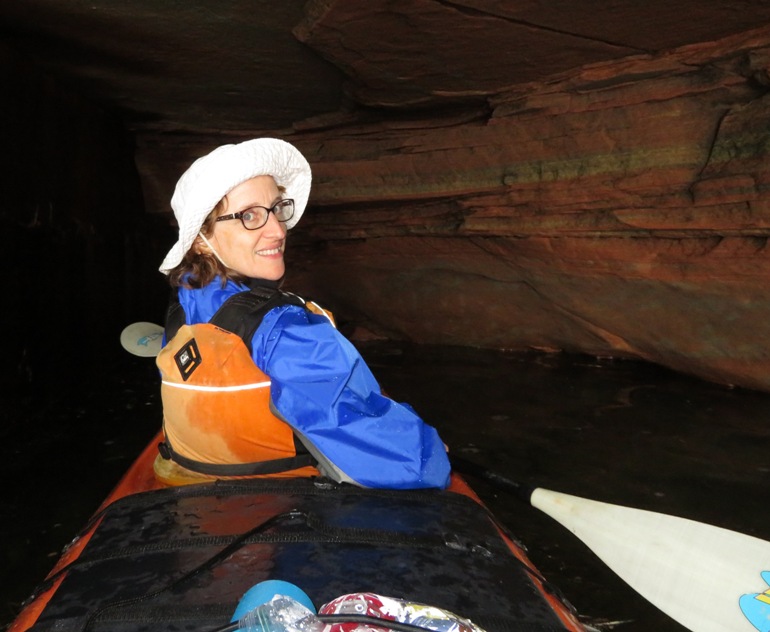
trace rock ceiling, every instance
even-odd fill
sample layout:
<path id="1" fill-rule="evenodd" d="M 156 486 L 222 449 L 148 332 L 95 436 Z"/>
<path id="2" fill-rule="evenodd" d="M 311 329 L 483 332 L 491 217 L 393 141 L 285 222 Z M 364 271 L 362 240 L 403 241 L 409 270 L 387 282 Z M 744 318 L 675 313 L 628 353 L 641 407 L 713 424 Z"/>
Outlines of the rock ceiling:
<path id="1" fill-rule="evenodd" d="M 108 107 L 118 109 L 129 127 L 137 134 L 219 135 L 228 132 L 244 134 L 323 125 L 360 108 L 373 117 L 387 118 L 409 110 L 484 104 L 487 98 L 518 85 L 537 82 L 591 63 L 642 53 L 654 53 L 743 31 L 770 20 L 770 4 L 761 1 L 719 0 L 613 0 L 598 7 L 594 0 L 522 1 L 500 0 L 282 0 L 184 1 L 131 0 L 24 0 L 0 5 L 0 31 L 5 41 L 52 73 Z"/>
<path id="2" fill-rule="evenodd" d="M 770 390 L 770 300 L 765 296 L 770 267 L 766 246 L 770 225 L 770 3 L 758 0 L 551 0 L 324 0 L 296 1 L 27 0 L 0 4 L 0 29 L 5 47 L 20 53 L 64 84 L 119 114 L 136 141 L 136 159 L 149 212 L 165 212 L 176 177 L 196 155 L 228 140 L 274 134 L 298 144 L 315 170 L 311 209 L 295 232 L 293 281 L 331 303 L 362 330 L 425 342 L 574 351 L 645 359 L 716 381 Z"/>
<path id="3" fill-rule="evenodd" d="M 597 9 L 594 0 L 562 0 L 554 2 L 495 0 L 235 0 L 231 2 L 132 0 L 28 0 L 0 5 L 0 33 L 5 42 L 64 83 L 118 113 L 138 139 L 140 171 L 160 191 L 147 190 L 150 211 L 167 211 L 165 200 L 181 167 L 226 136 L 287 135 L 300 131 L 332 127 L 358 120 L 391 120 L 421 112 L 488 107 L 489 99 L 511 88 L 543 81 L 589 64 L 639 54 L 654 54 L 689 44 L 722 38 L 770 20 L 770 5 L 760 0 L 614 0 Z"/>

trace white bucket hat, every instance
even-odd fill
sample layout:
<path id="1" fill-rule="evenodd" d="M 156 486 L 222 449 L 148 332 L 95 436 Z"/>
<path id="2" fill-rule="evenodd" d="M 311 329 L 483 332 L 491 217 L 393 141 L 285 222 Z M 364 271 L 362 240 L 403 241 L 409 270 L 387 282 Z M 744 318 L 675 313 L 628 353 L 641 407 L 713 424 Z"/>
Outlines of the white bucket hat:
<path id="1" fill-rule="evenodd" d="M 287 197 L 295 201 L 294 216 L 286 224 L 288 230 L 294 227 L 302 216 L 309 196 L 311 184 L 311 171 L 307 160 L 294 146 L 282 140 L 270 138 L 260 138 L 236 144 L 223 145 L 195 161 L 181 177 L 178 182 L 171 200 L 171 205 L 179 227 L 179 238 L 166 256 L 159 269 L 162 273 L 167 274 L 180 263 L 193 244 L 206 217 L 221 199 L 238 185 L 256 176 L 269 175 L 275 179 L 276 184 L 285 188 Z"/>

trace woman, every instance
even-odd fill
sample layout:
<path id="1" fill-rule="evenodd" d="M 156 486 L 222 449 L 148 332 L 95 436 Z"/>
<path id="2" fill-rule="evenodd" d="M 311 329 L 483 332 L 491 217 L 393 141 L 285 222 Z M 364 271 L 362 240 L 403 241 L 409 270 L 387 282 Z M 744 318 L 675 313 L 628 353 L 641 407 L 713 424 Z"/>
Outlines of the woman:
<path id="1" fill-rule="evenodd" d="M 163 379 L 165 441 L 155 470 L 164 480 L 201 476 L 309 474 L 305 465 L 313 459 L 323 475 L 368 487 L 414 488 L 447 486 L 450 469 L 445 449 L 435 429 L 423 423 L 413 410 L 383 396 L 374 377 L 354 347 L 334 327 L 330 314 L 278 289 L 285 273 L 284 257 L 287 233 L 302 217 L 310 192 L 311 167 L 297 149 L 282 140 L 264 138 L 223 146 L 196 161 L 180 178 L 171 202 L 179 227 L 179 238 L 159 268 L 177 290 L 167 324 L 168 344 L 157 358 Z"/>

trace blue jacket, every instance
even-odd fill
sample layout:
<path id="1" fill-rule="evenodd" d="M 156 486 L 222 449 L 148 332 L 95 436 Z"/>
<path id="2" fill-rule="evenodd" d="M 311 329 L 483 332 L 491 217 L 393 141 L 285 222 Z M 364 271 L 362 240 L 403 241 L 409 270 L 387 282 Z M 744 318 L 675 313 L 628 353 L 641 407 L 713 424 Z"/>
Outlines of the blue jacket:
<path id="1" fill-rule="evenodd" d="M 403 489 L 436 487 L 443 488 L 448 486 L 450 467 L 444 446 L 435 429 L 424 423 L 411 407 L 396 402 L 382 395 L 379 385 L 363 359 L 351 343 L 338 332 L 328 319 L 293 305 L 284 305 L 266 313 L 252 340 L 252 356 L 257 366 L 271 378 L 271 400 L 276 413 L 291 426 L 320 463 L 320 469 L 334 478 L 367 487 Z M 179 288 L 179 301 L 185 313 L 187 325 L 208 322 L 225 300 L 235 293 L 247 291 L 248 287 L 228 280 L 225 287 L 217 279 L 202 289 Z"/>

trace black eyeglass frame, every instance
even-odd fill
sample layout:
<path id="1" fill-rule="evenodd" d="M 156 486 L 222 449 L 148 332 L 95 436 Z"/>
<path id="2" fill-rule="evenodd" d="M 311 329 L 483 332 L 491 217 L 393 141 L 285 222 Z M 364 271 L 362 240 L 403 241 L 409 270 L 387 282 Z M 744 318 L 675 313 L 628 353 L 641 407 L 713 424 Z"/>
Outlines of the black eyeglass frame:
<path id="1" fill-rule="evenodd" d="M 277 220 L 282 223 L 289 221 L 293 217 L 295 209 L 295 203 L 293 199 L 287 198 L 278 201 L 269 208 L 258 205 L 252 206 L 236 213 L 221 216 L 216 218 L 216 222 L 229 220 L 240 219 L 243 226 L 246 230 L 257 230 L 265 226 L 269 218 L 271 212 L 275 215 Z M 243 218 L 244 214 L 254 209 L 262 209 L 265 211 L 264 220 L 259 226 L 253 227 L 247 226 Z M 286 219 L 280 219 L 276 213 L 276 208 L 289 202 L 291 206 L 291 214 Z"/>

